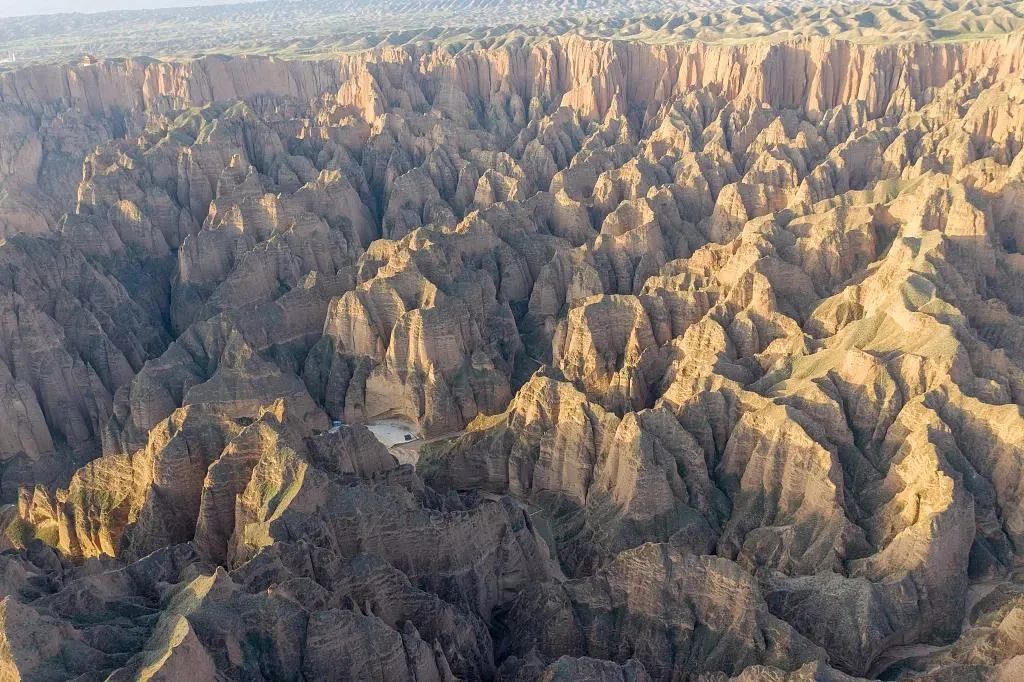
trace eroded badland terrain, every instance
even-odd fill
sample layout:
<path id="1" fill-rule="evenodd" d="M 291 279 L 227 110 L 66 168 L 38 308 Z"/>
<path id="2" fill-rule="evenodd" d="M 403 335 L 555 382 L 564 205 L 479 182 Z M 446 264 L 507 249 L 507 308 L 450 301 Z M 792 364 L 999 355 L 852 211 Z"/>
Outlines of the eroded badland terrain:
<path id="1" fill-rule="evenodd" d="M 88 58 L 8 65 L 0 76 L 0 503 L 0 680 L 561 680 L 849 681 L 855 678 L 987 681 L 1024 679 L 1024 70 L 1020 2 L 981 2 L 819 7 L 819 22 L 782 12 L 789 28 L 775 37 L 730 33 L 720 2 L 686 10 L 720 41 L 673 33 L 665 2 L 642 39 L 607 39 L 548 28 L 490 44 L 410 42 L 317 57 Z M 501 11 L 481 0 L 456 11 Z"/>

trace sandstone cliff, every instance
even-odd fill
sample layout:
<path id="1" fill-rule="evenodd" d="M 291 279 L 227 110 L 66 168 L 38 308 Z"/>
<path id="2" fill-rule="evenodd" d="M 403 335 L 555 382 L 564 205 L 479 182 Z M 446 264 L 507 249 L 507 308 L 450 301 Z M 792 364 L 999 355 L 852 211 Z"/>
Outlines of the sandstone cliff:
<path id="1" fill-rule="evenodd" d="M 114 60 L 10 70 L 0 75 L 0 493 L 5 534 L 0 555 L 0 675 L 29 679 L 197 679 L 848 680 L 856 676 L 1010 679 L 1019 671 L 1019 592 L 1012 582 L 1024 536 L 1024 213 L 1023 41 L 1019 33 L 996 39 L 937 43 L 858 44 L 814 38 L 723 45 L 560 39 L 514 42 L 484 50 L 383 49 L 321 60 L 209 57 L 183 62 Z M 363 424 L 393 417 L 414 424 L 420 460 L 402 467 Z"/>

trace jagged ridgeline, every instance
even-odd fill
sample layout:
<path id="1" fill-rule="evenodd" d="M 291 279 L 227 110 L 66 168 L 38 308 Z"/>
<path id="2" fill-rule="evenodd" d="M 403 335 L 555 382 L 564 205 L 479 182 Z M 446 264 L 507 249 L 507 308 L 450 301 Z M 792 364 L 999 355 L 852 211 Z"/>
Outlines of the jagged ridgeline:
<path id="1" fill-rule="evenodd" d="M 730 44 L 605 41 L 574 36 L 455 51 L 408 45 L 309 61 L 258 57 L 98 60 L 7 69 L 0 78 L 0 497 L 4 504 L 0 567 L 0 679 L 25 680 L 731 680 L 1011 680 L 1024 678 L 1024 587 L 1017 572 L 1024 539 L 1024 33 L 954 42 L 847 42 L 820 37 Z M 398 422 L 411 442 L 381 443 L 381 423 Z"/>

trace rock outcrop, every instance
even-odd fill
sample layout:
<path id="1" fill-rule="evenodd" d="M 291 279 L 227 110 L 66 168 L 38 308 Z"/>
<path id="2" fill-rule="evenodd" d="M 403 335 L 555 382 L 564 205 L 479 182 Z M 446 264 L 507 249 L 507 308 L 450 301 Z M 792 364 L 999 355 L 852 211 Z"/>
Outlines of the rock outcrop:
<path id="1" fill-rule="evenodd" d="M 0 72 L 0 503 L 0 678 L 55 679 L 715 680 L 1014 679 L 1024 654 L 1016 570 L 1024 537 L 1024 123 L 1024 35 L 937 42 L 847 42 L 815 37 L 731 44 L 555 39 L 510 40 L 491 46 L 385 48 L 313 60 L 205 57 L 180 63 L 126 58 Z M 402 421 L 417 465 L 402 464 L 376 436 Z"/>

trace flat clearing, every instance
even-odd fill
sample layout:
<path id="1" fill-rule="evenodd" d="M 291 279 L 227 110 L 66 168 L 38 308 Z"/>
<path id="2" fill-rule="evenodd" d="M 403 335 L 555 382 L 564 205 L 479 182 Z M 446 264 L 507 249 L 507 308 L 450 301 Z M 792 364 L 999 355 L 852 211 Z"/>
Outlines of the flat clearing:
<path id="1" fill-rule="evenodd" d="M 411 435 L 414 439 L 418 439 L 417 428 L 414 424 L 400 420 L 394 419 L 389 419 L 380 421 L 367 423 L 369 429 L 379 441 L 387 447 L 391 447 L 408 441 L 407 436 Z"/>
<path id="2" fill-rule="evenodd" d="M 377 421 L 368 422 L 366 426 L 381 443 L 386 446 L 393 455 L 403 464 L 410 464 L 415 466 L 419 455 L 419 446 L 423 444 L 418 432 L 418 427 L 413 423 L 398 419 L 385 419 Z M 407 436 L 412 436 L 412 440 L 408 440 Z"/>

